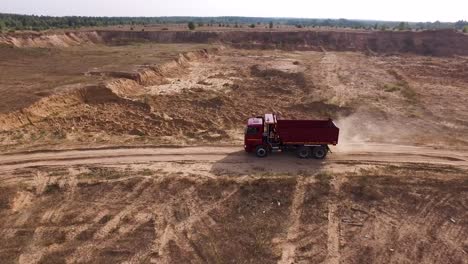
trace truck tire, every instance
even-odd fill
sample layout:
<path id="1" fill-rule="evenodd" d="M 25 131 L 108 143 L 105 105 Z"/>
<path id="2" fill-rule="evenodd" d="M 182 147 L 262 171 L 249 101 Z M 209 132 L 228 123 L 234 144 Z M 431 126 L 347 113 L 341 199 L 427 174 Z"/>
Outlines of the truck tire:
<path id="1" fill-rule="evenodd" d="M 268 151 L 266 147 L 262 145 L 258 146 L 257 145 L 255 153 L 257 157 L 263 158 L 267 156 L 268 155 Z"/>
<path id="2" fill-rule="evenodd" d="M 310 147 L 302 146 L 297 150 L 297 154 L 299 158 L 304 159 L 309 158 L 311 154 L 311 150 Z"/>
<path id="3" fill-rule="evenodd" d="M 326 147 L 320 146 L 316 146 L 318 147 L 314 147 L 312 151 L 312 156 L 316 159 L 324 159 L 326 156 L 328 151 Z"/>

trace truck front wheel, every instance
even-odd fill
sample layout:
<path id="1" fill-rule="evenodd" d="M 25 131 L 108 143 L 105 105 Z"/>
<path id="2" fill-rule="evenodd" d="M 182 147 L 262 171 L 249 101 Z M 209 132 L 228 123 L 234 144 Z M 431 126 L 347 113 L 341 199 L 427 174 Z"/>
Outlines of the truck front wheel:
<path id="1" fill-rule="evenodd" d="M 304 159 L 309 158 L 311 153 L 310 147 L 302 146 L 298 149 L 297 153 L 298 157 Z"/>
<path id="2" fill-rule="evenodd" d="M 256 147 L 256 151 L 255 152 L 257 157 L 263 158 L 267 156 L 268 155 L 268 151 L 266 147 L 262 145 Z"/>
<path id="3" fill-rule="evenodd" d="M 313 157 L 317 159 L 324 159 L 326 157 L 327 153 L 328 152 L 326 147 L 320 146 L 318 146 L 313 148 L 312 153 Z"/>

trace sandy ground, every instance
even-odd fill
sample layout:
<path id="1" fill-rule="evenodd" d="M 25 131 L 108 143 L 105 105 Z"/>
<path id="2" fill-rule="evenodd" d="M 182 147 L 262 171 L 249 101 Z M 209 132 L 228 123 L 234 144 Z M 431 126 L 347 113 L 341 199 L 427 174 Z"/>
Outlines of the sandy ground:
<path id="1" fill-rule="evenodd" d="M 466 167 L 468 163 L 468 151 L 445 150 L 428 147 L 366 143 L 364 144 L 352 144 L 341 150 L 336 147 L 331 147 L 332 153 L 325 161 L 309 160 L 297 160 L 293 153 L 274 153 L 266 159 L 255 159 L 253 155 L 248 155 L 238 147 L 218 147 L 208 146 L 165 148 L 117 147 L 111 148 L 61 151 L 53 150 L 36 151 L 29 153 L 1 155 L 0 169 L 8 171 L 26 167 L 43 166 L 67 166 L 101 164 L 109 165 L 142 164 L 147 164 L 165 162 L 193 162 L 199 167 L 201 163 L 212 164 L 221 161 L 226 167 L 233 166 L 229 169 L 234 169 L 238 163 L 251 168 L 260 166 L 272 172 L 285 171 L 295 171 L 333 164 L 367 164 L 371 165 L 392 164 L 427 164 Z M 185 170 L 176 170 L 184 173 L 189 172 L 192 168 Z"/>
<path id="2" fill-rule="evenodd" d="M 255 50 L 171 44 L 162 46 L 149 43 L 127 45 L 119 46 L 90 46 L 65 49 L 18 49 L 2 54 L 3 93 L 0 117 L 0 258 L 5 263 L 466 263 L 468 248 L 468 141 L 467 74 L 467 57 L 430 57 L 407 54 L 366 54 L 354 52 Z M 340 128 L 340 141 L 325 160 L 299 159 L 292 153 L 275 153 L 262 160 L 242 150 L 243 129 L 247 118 L 272 111 L 285 118 L 333 118 Z M 67 87 L 69 79 L 80 87 Z M 36 76 L 46 76 L 38 84 Z M 50 56 L 50 64 L 41 65 Z"/>

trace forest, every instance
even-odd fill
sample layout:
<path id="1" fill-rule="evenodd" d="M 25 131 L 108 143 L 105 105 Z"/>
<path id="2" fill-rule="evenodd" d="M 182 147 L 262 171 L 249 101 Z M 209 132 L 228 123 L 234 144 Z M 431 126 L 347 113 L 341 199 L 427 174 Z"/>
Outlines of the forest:
<path id="1" fill-rule="evenodd" d="M 39 31 L 51 29 L 75 29 L 85 27 L 100 27 L 122 25 L 139 25 L 192 23 L 198 26 L 212 26 L 237 27 L 257 25 L 258 26 L 262 25 L 272 27 L 280 25 L 291 25 L 299 28 L 304 27 L 326 27 L 387 30 L 417 30 L 440 29 L 453 29 L 462 30 L 468 28 L 468 21 L 461 20 L 454 23 L 437 21 L 433 22 L 415 22 L 393 21 L 360 20 L 338 19 L 320 19 L 298 18 L 273 18 L 251 17 L 98 17 L 68 16 L 60 17 L 31 15 L 5 14 L 0 13 L 0 31 L 32 30 Z"/>

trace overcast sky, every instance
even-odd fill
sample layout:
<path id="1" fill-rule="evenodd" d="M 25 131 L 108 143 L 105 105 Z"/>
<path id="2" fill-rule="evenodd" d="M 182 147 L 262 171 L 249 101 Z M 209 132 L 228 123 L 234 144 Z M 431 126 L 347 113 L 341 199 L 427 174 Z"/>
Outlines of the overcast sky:
<path id="1" fill-rule="evenodd" d="M 199 0 L 195 1 L 185 0 L 0 0 L 0 13 L 13 13 L 60 16 L 72 15 L 89 16 L 243 16 L 278 17 L 329 18 L 366 19 L 401 21 L 435 21 L 454 22 L 458 20 L 468 20 L 468 0 L 391 0 L 387 1 L 359 0 L 280 0 L 232 0 L 228 1 L 212 0 Z"/>

